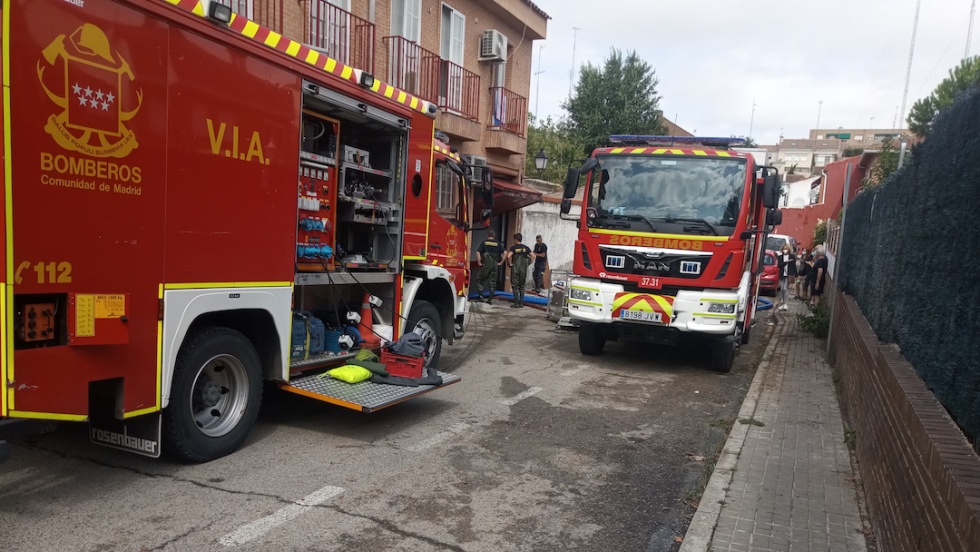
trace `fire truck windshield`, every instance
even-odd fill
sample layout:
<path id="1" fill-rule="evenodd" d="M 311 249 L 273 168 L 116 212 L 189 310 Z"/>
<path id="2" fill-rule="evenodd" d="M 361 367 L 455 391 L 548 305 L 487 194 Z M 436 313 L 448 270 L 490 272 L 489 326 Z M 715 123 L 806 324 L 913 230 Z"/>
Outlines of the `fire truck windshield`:
<path id="1" fill-rule="evenodd" d="M 617 155 L 599 157 L 599 167 L 591 172 L 587 210 L 589 225 L 593 227 L 628 229 L 638 231 L 729 236 L 733 234 L 741 205 L 746 178 L 746 160 L 737 158 Z"/>

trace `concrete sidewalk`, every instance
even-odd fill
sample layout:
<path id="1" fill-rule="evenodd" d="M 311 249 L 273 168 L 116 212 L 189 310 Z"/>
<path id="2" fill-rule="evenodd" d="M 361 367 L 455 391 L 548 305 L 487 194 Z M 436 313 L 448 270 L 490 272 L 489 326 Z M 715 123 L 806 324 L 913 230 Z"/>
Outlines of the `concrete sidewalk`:
<path id="1" fill-rule="evenodd" d="M 681 552 L 775 551 L 782 552 L 813 551 L 845 552 L 866 550 L 854 476 L 844 438 L 843 424 L 830 369 L 825 360 L 825 343 L 800 329 L 796 315 L 807 311 L 800 301 L 791 300 L 790 311 L 775 311 L 776 331 L 751 386 L 681 547 Z"/>

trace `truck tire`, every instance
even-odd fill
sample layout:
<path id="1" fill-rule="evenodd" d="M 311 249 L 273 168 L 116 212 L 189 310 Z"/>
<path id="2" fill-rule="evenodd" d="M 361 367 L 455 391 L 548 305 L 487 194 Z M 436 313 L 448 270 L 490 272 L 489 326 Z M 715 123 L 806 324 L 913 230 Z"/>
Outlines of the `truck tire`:
<path id="1" fill-rule="evenodd" d="M 164 450 L 179 459 L 190 462 L 207 462 L 234 452 L 244 443 L 256 421 L 262 397 L 262 375 L 259 356 L 251 342 L 240 332 L 228 328 L 210 327 L 200 330 L 188 338 L 178 354 L 168 408 L 163 411 L 163 430 Z"/>
<path id="2" fill-rule="evenodd" d="M 742 330 L 740 342 L 742 345 L 746 345 L 750 342 L 751 334 L 751 324 L 745 324 Z"/>
<path id="3" fill-rule="evenodd" d="M 441 354 L 442 342 L 442 327 L 441 318 L 437 309 L 432 303 L 422 300 L 417 300 L 412 305 L 406 325 L 406 332 L 414 332 L 419 334 L 425 342 L 426 353 L 425 368 L 434 370 L 437 366 Z"/>
<path id="4" fill-rule="evenodd" d="M 737 347 L 735 337 L 724 337 L 726 338 L 715 339 L 711 346 L 709 363 L 711 370 L 718 372 L 725 373 L 730 372 L 733 366 Z"/>
<path id="5" fill-rule="evenodd" d="M 593 323 L 582 322 L 580 323 L 578 336 L 580 349 L 581 353 L 587 355 L 598 355 L 602 353 L 606 342 L 606 329 L 601 325 Z"/>

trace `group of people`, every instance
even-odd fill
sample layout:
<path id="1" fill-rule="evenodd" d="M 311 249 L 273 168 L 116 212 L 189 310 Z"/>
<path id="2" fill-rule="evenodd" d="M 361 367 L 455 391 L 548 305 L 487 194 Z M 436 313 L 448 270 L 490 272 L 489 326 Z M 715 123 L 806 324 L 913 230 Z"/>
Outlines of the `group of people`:
<path id="1" fill-rule="evenodd" d="M 543 288 L 543 278 L 547 265 L 547 248 L 541 235 L 536 236 L 536 242 L 533 249 L 522 243 L 523 237 L 521 233 L 514 234 L 514 244 L 506 250 L 503 243 L 496 239 L 495 231 L 491 229 L 487 235 L 487 239 L 480 244 L 477 251 L 478 277 L 474 287 L 477 295 L 476 302 L 484 302 L 483 291 L 488 290 L 490 295 L 484 300 L 491 305 L 494 294 L 498 267 L 506 264 L 511 270 L 511 282 L 514 298 L 511 308 L 523 308 L 528 266 L 533 265 L 533 291 L 538 294 Z"/>
<path id="2" fill-rule="evenodd" d="M 777 309 L 782 310 L 788 310 L 788 303 L 789 289 L 793 286 L 795 293 L 794 298 L 800 300 L 819 304 L 822 298 L 827 278 L 828 262 L 823 247 L 818 245 L 810 253 L 804 248 L 797 254 L 793 252 L 791 246 L 787 243 L 782 246 L 776 260 L 779 272 L 779 292 L 781 303 Z"/>

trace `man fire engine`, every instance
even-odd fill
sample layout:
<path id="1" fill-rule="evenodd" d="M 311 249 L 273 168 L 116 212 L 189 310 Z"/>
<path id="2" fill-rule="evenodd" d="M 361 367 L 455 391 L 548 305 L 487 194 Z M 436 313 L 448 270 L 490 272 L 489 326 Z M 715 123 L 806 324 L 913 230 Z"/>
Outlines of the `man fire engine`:
<path id="1" fill-rule="evenodd" d="M 711 363 L 713 370 L 730 371 L 738 345 L 748 341 L 758 290 L 757 278 L 766 229 L 780 222 L 781 213 L 775 210 L 779 193 L 776 169 L 756 166 L 753 157 L 727 149 L 733 139 L 649 136 L 612 136 L 613 147 L 600 147 L 580 169 L 569 169 L 561 211 L 564 218 L 569 212 L 581 175 L 586 175 L 578 235 L 574 248 L 574 276 L 569 283 L 568 314 L 579 322 L 579 343 L 582 354 L 600 355 L 608 338 L 672 344 L 683 331 L 713 337 Z"/>
<path id="2" fill-rule="evenodd" d="M 282 389 L 367 413 L 459 381 L 459 377 L 435 371 L 443 337 L 451 342 L 461 336 L 468 278 L 469 228 L 466 185 L 457 155 L 433 140 L 435 106 L 230 12 L 226 6 L 194 0 L 91 0 L 84 2 L 14 0 L 3 3 L 3 224 L 0 228 L 1 259 L 0 432 L 17 420 L 89 421 L 94 442 L 157 457 L 162 446 L 183 460 L 206 461 L 230 453 L 242 445 L 256 419 L 265 379 L 277 382 Z M 318 376 L 365 348 L 373 348 L 413 330 L 424 336 L 429 372 L 412 387 L 366 382 L 351 384 Z"/>

